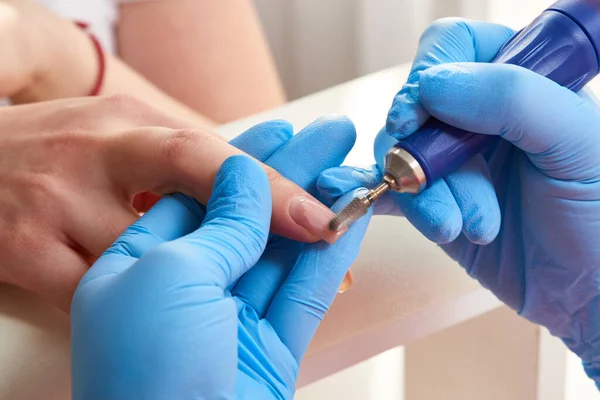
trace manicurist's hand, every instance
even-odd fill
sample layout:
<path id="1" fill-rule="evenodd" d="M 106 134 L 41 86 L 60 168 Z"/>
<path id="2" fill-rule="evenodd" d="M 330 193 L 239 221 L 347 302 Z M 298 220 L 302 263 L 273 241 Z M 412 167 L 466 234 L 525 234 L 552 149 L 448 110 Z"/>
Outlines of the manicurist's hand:
<path id="1" fill-rule="evenodd" d="M 76 292 L 71 309 L 73 399 L 190 398 L 215 399 L 292 399 L 300 362 L 314 333 L 328 309 L 346 272 L 356 257 L 370 216 L 362 218 L 332 246 L 324 242 L 305 244 L 269 235 L 270 209 L 269 183 L 264 171 L 257 163 L 244 156 L 235 156 L 225 161 L 217 175 L 212 197 L 205 209 L 193 200 L 179 194 L 165 197 L 120 237 L 83 278 Z M 275 163 L 282 163 L 301 154 L 313 135 L 309 131 L 291 140 L 269 158 Z M 314 188 L 314 173 L 301 173 L 294 176 Z M 336 211 L 344 206 L 355 193 L 350 193 L 333 206 Z M 328 161 L 317 159 L 314 163 L 322 165 Z"/>
<path id="2" fill-rule="evenodd" d="M 379 211 L 388 214 L 403 214 L 428 237 L 440 243 L 445 251 L 465 268 L 467 272 L 525 318 L 546 327 L 580 357 L 589 376 L 600 383 L 600 343 L 598 339 L 600 320 L 600 247 L 597 240 L 600 235 L 600 109 L 597 102 L 584 91 L 577 94 L 539 75 L 520 67 L 488 63 L 513 33 L 507 28 L 499 25 L 452 19 L 437 22 L 423 35 L 416 60 L 408 83 L 396 97 L 388 118 L 387 130 L 377 139 L 375 151 L 381 163 L 383 155 L 396 141 L 415 132 L 430 115 L 450 125 L 467 131 L 501 137 L 499 144 L 473 159 L 460 169 L 416 196 L 393 194 L 381 202 Z M 356 187 L 369 186 L 381 178 L 380 167 L 369 170 L 358 171 L 347 168 L 335 168 L 324 173 L 319 182 L 331 199 Z"/>

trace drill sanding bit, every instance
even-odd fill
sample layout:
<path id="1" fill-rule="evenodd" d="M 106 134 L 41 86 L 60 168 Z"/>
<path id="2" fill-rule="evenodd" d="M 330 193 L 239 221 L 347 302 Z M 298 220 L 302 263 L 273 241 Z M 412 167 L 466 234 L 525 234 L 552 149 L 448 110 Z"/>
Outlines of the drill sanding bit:
<path id="1" fill-rule="evenodd" d="M 336 232 L 341 232 L 363 216 L 366 215 L 370 207 L 382 196 L 389 190 L 400 192 L 418 194 L 426 185 L 426 178 L 424 172 L 415 158 L 403 149 L 395 147 L 386 153 L 384 172 L 382 182 L 376 187 L 370 190 L 364 195 L 355 198 L 330 221 L 329 230 Z"/>
<path id="2" fill-rule="evenodd" d="M 351 224 L 359 219 L 367 213 L 372 204 L 386 192 L 390 189 L 390 184 L 386 181 L 385 181 L 364 195 L 355 198 L 330 221 L 329 229 L 335 232 L 339 232 L 347 228 Z"/>

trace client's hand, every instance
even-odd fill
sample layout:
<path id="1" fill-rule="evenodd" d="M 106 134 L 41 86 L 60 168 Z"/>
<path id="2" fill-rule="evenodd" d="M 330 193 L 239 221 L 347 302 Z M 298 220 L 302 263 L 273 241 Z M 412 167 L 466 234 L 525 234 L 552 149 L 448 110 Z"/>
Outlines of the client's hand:
<path id="1" fill-rule="evenodd" d="M 205 204 L 210 197 L 215 176 L 224 159 L 242 152 L 210 132 L 178 129 L 181 124 L 136 101 L 120 97 L 64 100 L 0 109 L 0 265 L 0 281 L 11 283 L 38 293 L 63 309 L 68 309 L 74 289 L 90 265 L 140 215 L 131 205 L 135 194 L 151 191 L 160 194 L 181 192 L 194 197 Z M 305 191 L 270 168 L 263 165 L 271 182 L 273 213 L 271 228 L 273 232 L 297 240 L 311 242 L 323 239 L 333 242 L 336 238 L 325 228 L 333 213 Z M 292 128 L 286 122 L 275 121 L 255 127 L 235 141 L 235 145 L 263 161 L 292 136 Z M 334 134 L 338 131 L 349 138 L 342 147 L 348 152 L 353 143 L 354 129 L 345 121 L 320 121 L 308 129 Z M 313 180 L 323 169 L 337 165 L 343 161 L 343 155 L 314 172 Z M 341 150 L 332 146 L 319 149 L 319 155 L 338 154 Z M 313 168 L 311 163 L 295 167 L 299 171 Z"/>

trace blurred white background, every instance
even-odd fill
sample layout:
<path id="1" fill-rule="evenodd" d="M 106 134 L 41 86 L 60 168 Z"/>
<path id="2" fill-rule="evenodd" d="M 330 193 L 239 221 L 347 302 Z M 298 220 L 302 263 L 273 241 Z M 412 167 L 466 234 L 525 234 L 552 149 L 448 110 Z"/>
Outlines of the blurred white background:
<path id="1" fill-rule="evenodd" d="M 348 80 L 411 60 L 421 33 L 433 20 L 447 16 L 460 16 L 468 18 L 498 22 L 517 28 L 525 24 L 551 2 L 547 0 L 327 0 L 255 0 L 290 98 L 303 96 Z"/>
<path id="2" fill-rule="evenodd" d="M 421 32 L 434 20 L 446 16 L 458 16 L 501 23 L 517 29 L 525 25 L 554 1 L 548 0 L 284 0 L 255 0 L 279 67 L 290 99 L 303 96 L 375 71 L 411 61 Z M 403 375 L 404 349 L 394 349 L 364 363 L 300 390 L 297 399 L 328 398 L 374 400 L 399 400 L 404 398 Z M 584 376 L 579 360 L 573 356 L 569 359 L 566 391 L 568 400 L 590 400 L 600 398 L 593 384 Z"/>

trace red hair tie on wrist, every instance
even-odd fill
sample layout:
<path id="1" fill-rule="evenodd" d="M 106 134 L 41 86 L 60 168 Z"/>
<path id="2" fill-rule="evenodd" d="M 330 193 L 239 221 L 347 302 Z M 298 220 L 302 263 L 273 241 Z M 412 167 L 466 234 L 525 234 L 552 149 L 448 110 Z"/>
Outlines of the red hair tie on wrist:
<path id="1" fill-rule="evenodd" d="M 93 33 L 89 30 L 89 26 L 87 23 L 76 21 L 76 25 L 87 33 L 90 38 L 92 42 L 97 55 L 98 61 L 98 72 L 96 80 L 94 86 L 87 96 L 97 96 L 99 95 L 103 85 L 105 75 L 106 65 L 105 55 L 102 46 L 99 41 Z"/>

